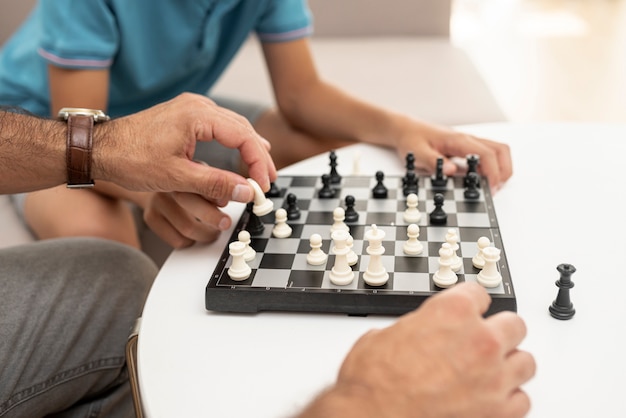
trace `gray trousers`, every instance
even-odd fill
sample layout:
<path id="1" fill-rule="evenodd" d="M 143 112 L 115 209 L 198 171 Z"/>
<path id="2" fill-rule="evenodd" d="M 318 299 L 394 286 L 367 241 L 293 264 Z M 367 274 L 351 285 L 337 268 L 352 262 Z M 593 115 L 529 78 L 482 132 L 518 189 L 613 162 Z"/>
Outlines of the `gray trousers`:
<path id="1" fill-rule="evenodd" d="M 67 238 L 40 242 L 0 250 L 0 417 L 134 417 L 133 406 L 125 363 L 125 345 L 135 320 L 140 316 L 148 291 L 158 271 L 152 261 L 142 253 L 124 245 L 104 240 L 85 238 Z"/>

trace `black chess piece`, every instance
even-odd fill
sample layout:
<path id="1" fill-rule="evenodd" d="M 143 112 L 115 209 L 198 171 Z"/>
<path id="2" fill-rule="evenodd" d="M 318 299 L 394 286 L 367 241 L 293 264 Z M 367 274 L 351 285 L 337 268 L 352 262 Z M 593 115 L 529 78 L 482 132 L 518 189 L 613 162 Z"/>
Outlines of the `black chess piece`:
<path id="1" fill-rule="evenodd" d="M 469 172 L 466 178 L 465 184 L 466 190 L 465 188 L 464 195 L 465 199 L 470 200 L 477 200 L 480 196 L 480 192 L 478 188 L 479 180 L 478 174 L 474 172 Z"/>
<path id="2" fill-rule="evenodd" d="M 345 198 L 345 203 L 346 207 L 345 212 L 345 222 L 357 222 L 359 218 L 359 214 L 355 209 L 355 200 L 354 196 L 348 194 Z"/>
<path id="3" fill-rule="evenodd" d="M 572 318 L 575 314 L 575 310 L 570 300 L 570 289 L 574 287 L 574 284 L 571 280 L 571 276 L 576 270 L 573 265 L 564 263 L 557 266 L 557 269 L 560 273 L 560 278 L 555 283 L 559 290 L 556 298 L 548 309 L 551 315 L 555 318 L 561 320 L 567 320 Z"/>
<path id="4" fill-rule="evenodd" d="M 415 171 L 415 158 L 413 153 L 412 152 L 408 152 L 405 158 L 406 164 L 406 171 L 409 172 Z"/>
<path id="5" fill-rule="evenodd" d="M 467 166 L 467 170 L 466 174 L 464 178 L 464 187 L 467 187 L 468 185 L 469 178 L 471 173 L 476 173 L 477 175 L 477 169 L 479 162 L 479 156 L 475 154 L 470 154 L 466 156 Z M 478 181 L 477 187 L 480 187 L 480 183 Z"/>
<path id="6" fill-rule="evenodd" d="M 321 177 L 322 183 L 322 187 L 318 192 L 318 197 L 321 199 L 329 199 L 334 197 L 335 195 L 335 190 L 331 188 L 330 184 L 331 182 L 331 178 L 329 174 L 323 174 Z"/>
<path id="7" fill-rule="evenodd" d="M 446 188 L 447 184 L 447 177 L 443 173 L 443 158 L 438 158 L 436 164 L 436 168 L 435 175 L 431 179 L 431 183 L 433 188 Z"/>
<path id="8" fill-rule="evenodd" d="M 444 199 L 444 195 L 440 193 L 436 193 L 434 196 L 434 201 L 435 209 L 429 214 L 430 224 L 435 225 L 445 225 L 447 222 L 447 214 L 443 209 Z"/>
<path id="9" fill-rule="evenodd" d="M 336 151 L 331 151 L 329 156 L 330 162 L 331 171 L 330 172 L 330 183 L 333 184 L 338 184 L 340 183 L 342 178 L 338 172 L 336 168 L 337 166 L 337 156 L 335 152 Z"/>
<path id="10" fill-rule="evenodd" d="M 261 235 L 264 231 L 264 224 L 260 218 L 256 215 L 254 213 L 252 209 L 253 205 L 253 201 L 247 204 L 248 220 L 245 229 L 253 236 Z"/>
<path id="11" fill-rule="evenodd" d="M 270 198 L 273 197 L 280 197 L 280 192 L 281 194 L 280 188 L 278 188 L 274 182 L 271 182 L 270 185 L 270 189 L 269 191 L 265 193 L 265 196 Z"/>
<path id="12" fill-rule="evenodd" d="M 403 196 L 407 196 L 412 193 L 418 194 L 418 178 L 415 172 L 407 172 L 406 176 L 403 179 Z"/>
<path id="13" fill-rule="evenodd" d="M 300 209 L 297 205 L 297 197 L 294 193 L 289 193 L 286 198 L 287 206 L 286 210 L 287 214 L 287 220 L 295 220 L 300 219 L 301 215 Z"/>
<path id="14" fill-rule="evenodd" d="M 388 194 L 388 190 L 384 184 L 383 182 L 384 178 L 384 173 L 381 171 L 377 171 L 375 175 L 377 182 L 375 186 L 372 190 L 372 192 L 373 198 L 378 199 L 383 199 L 387 198 Z"/>

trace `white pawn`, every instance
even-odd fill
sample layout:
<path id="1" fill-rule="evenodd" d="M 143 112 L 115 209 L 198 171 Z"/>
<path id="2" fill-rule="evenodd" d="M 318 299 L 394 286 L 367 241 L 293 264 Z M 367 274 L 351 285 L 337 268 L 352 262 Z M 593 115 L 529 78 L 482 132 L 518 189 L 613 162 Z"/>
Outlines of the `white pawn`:
<path id="1" fill-rule="evenodd" d="M 487 288 L 491 288 L 498 287 L 502 281 L 502 277 L 497 268 L 497 263 L 500 259 L 500 250 L 491 246 L 483 249 L 483 257 L 485 261 L 484 268 L 478 273 L 477 278 L 478 283 Z"/>
<path id="2" fill-rule="evenodd" d="M 381 257 L 384 253 L 385 249 L 382 245 L 382 241 L 385 236 L 385 232 L 373 224 L 371 229 L 367 230 L 364 235 L 365 240 L 367 240 L 370 245 L 366 248 L 366 252 L 370 255 L 369 265 L 363 275 L 363 278 L 366 283 L 371 286 L 381 286 L 388 282 L 389 275 L 384 266 Z"/>
<path id="3" fill-rule="evenodd" d="M 483 253 L 484 249 L 490 246 L 490 242 L 489 238 L 483 236 L 478 239 L 477 244 L 478 250 L 476 254 L 472 259 L 472 263 L 475 268 L 481 269 L 484 267 L 485 259 L 484 261 Z"/>
<path id="4" fill-rule="evenodd" d="M 333 212 L 333 218 L 334 222 L 330 229 L 331 235 L 335 231 L 340 230 L 349 231 L 349 227 L 344 223 L 345 217 L 345 210 L 341 207 L 337 207 Z"/>
<path id="5" fill-rule="evenodd" d="M 408 223 L 417 223 L 421 218 L 421 214 L 418 209 L 418 196 L 414 193 L 410 193 L 407 197 L 407 202 L 406 200 L 407 208 L 403 215 L 404 221 Z"/>
<path id="6" fill-rule="evenodd" d="M 290 236 L 292 232 L 292 228 L 287 224 L 287 211 L 283 208 L 278 208 L 275 213 L 275 219 L 276 223 L 272 230 L 272 234 L 277 238 L 286 238 Z"/>
<path id="7" fill-rule="evenodd" d="M 245 230 L 241 230 L 238 235 L 238 240 L 244 243 L 245 247 L 244 260 L 247 262 L 254 260 L 256 256 L 256 252 L 250 245 L 251 241 L 251 237 L 249 232 Z"/>
<path id="8" fill-rule="evenodd" d="M 348 234 L 347 245 L 347 246 L 350 250 L 347 256 L 348 263 L 350 266 L 354 266 L 358 261 L 358 257 L 356 254 L 352 249 L 354 244 L 354 240 L 352 236 Z"/>
<path id="9" fill-rule="evenodd" d="M 447 243 L 450 244 L 453 253 L 452 256 L 452 260 L 451 269 L 455 272 L 460 271 L 462 266 L 462 259 L 458 256 L 457 251 L 459 248 L 458 242 L 459 238 L 454 228 L 449 228 L 445 238 Z"/>
<path id="10" fill-rule="evenodd" d="M 333 252 L 335 255 L 335 262 L 329 274 L 330 281 L 336 285 L 346 285 L 350 283 L 354 280 L 355 274 L 348 263 L 347 256 L 350 250 L 347 246 L 348 232 L 343 230 L 337 230 L 332 233 L 333 247 Z"/>
<path id="11" fill-rule="evenodd" d="M 322 243 L 322 238 L 320 234 L 313 233 L 310 238 L 310 245 L 311 249 L 307 256 L 307 263 L 311 265 L 323 265 L 328 260 L 328 255 L 321 249 Z"/>
<path id="12" fill-rule="evenodd" d="M 403 250 L 405 254 L 410 255 L 418 255 L 422 253 L 423 249 L 423 244 L 418 240 L 419 234 L 419 226 L 413 223 L 408 226 L 407 231 L 408 240 L 404 243 Z"/>
<path id="13" fill-rule="evenodd" d="M 446 288 L 451 286 L 457 282 L 458 278 L 451 267 L 452 265 L 453 251 L 449 243 L 443 243 L 439 251 L 439 269 L 433 274 L 433 280 L 436 285 L 441 288 Z"/>
<path id="14" fill-rule="evenodd" d="M 248 178 L 247 180 L 253 188 L 255 193 L 254 202 L 252 210 L 254 214 L 260 217 L 266 215 L 271 212 L 274 208 L 274 204 L 271 200 L 266 198 L 264 193 L 259 185 L 254 179 Z"/>
<path id="15" fill-rule="evenodd" d="M 245 262 L 244 258 L 245 248 L 245 243 L 238 241 L 234 241 L 229 244 L 229 253 L 232 257 L 232 263 L 228 270 L 228 274 L 232 280 L 238 281 L 242 281 L 248 278 L 251 273 L 251 269 L 249 265 Z"/>

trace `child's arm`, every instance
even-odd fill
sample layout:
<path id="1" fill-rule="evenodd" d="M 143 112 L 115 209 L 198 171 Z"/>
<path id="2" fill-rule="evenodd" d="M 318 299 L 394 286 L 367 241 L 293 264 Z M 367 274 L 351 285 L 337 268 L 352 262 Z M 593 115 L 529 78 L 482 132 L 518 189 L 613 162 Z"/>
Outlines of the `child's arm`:
<path id="1" fill-rule="evenodd" d="M 358 141 L 394 147 L 402 158 L 410 151 L 416 154 L 416 167 L 434 171 L 437 157 L 465 156 L 470 153 L 481 155 L 481 171 L 489 177 L 490 182 L 496 189 L 512 175 L 512 165 L 509 148 L 504 144 L 478 138 L 391 112 L 354 98 L 320 79 L 315 67 L 307 38 L 290 42 L 264 43 L 263 48 L 279 109 L 292 126 L 316 137 Z M 446 160 L 444 167 L 446 174 L 453 174 L 456 169 L 455 165 Z"/>

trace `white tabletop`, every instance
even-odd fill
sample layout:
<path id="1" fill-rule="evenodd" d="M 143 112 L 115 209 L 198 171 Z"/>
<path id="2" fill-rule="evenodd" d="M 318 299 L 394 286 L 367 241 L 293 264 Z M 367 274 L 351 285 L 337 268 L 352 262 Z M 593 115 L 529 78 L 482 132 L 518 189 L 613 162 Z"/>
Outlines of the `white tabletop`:
<path id="1" fill-rule="evenodd" d="M 626 212 L 623 205 L 626 194 L 626 176 L 622 173 L 626 148 L 626 125 L 569 124 L 504 124 L 465 125 L 461 130 L 510 144 L 514 160 L 515 175 L 493 199 L 517 297 L 518 311 L 528 324 L 529 334 L 522 347 L 534 353 L 538 366 L 537 376 L 525 387 L 533 401 L 530 417 L 626 417 L 626 278 L 620 262 L 626 257 Z M 207 312 L 204 307 L 204 289 L 231 232 L 227 233 L 216 243 L 173 252 L 156 279 L 145 306 L 139 342 L 140 384 L 146 413 L 150 417 L 286 417 L 294 414 L 334 379 L 340 363 L 356 339 L 368 329 L 387 325 L 394 319 L 387 317 L 349 317 L 344 315 L 287 313 L 225 314 Z M 390 175 L 404 175 L 403 162 L 391 152 L 362 144 L 338 150 L 339 172 L 351 175 L 353 157 L 358 156 L 361 175 L 373 175 L 379 169 Z M 562 262 L 576 266 L 571 297 L 577 313 L 569 322 L 551 318 L 547 309 L 559 292 L 554 283 L 560 276 L 555 267 Z M 281 174 L 320 175 L 329 170 L 326 154 L 285 169 Z M 231 204 L 225 209 L 234 216 L 243 209 L 241 204 Z"/>

